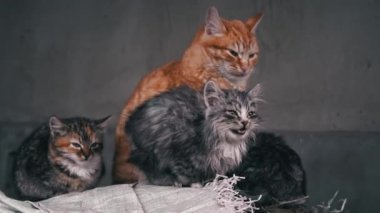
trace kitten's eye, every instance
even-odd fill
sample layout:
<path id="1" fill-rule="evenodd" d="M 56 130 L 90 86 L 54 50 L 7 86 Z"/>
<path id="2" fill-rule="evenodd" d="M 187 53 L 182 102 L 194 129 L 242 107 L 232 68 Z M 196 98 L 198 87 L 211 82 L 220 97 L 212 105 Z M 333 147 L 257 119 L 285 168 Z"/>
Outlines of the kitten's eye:
<path id="1" fill-rule="evenodd" d="M 256 54 L 255 53 L 251 53 L 250 55 L 249 53 L 249 58 L 253 58 Z"/>
<path id="2" fill-rule="evenodd" d="M 232 110 L 228 110 L 227 109 L 226 114 L 233 117 L 238 117 L 238 115 L 236 111 Z"/>
<path id="3" fill-rule="evenodd" d="M 237 57 L 238 56 L 238 52 L 237 52 L 233 50 L 229 49 L 229 52 L 232 56 Z"/>
<path id="4" fill-rule="evenodd" d="M 81 145 L 80 144 L 76 142 L 72 142 L 71 145 L 72 146 L 75 148 L 81 148 Z"/>
<path id="5" fill-rule="evenodd" d="M 93 150 L 98 150 L 102 149 L 102 144 L 98 143 L 94 143 L 90 145 L 90 148 Z"/>
<path id="6" fill-rule="evenodd" d="M 256 112 L 252 111 L 251 110 L 248 114 L 248 117 L 251 118 L 257 118 L 258 116 Z"/>

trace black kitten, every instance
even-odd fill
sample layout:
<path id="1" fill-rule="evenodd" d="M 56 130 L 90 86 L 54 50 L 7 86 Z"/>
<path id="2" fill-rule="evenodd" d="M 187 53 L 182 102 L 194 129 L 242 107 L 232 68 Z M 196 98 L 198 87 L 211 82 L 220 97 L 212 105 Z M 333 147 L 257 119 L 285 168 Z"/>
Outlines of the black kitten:
<path id="1" fill-rule="evenodd" d="M 84 118 L 59 119 L 53 116 L 50 119 L 48 124 L 44 124 L 36 130 L 24 141 L 16 152 L 14 168 L 14 178 L 18 192 L 23 199 L 38 200 L 49 198 L 53 196 L 74 191 L 82 191 L 95 186 L 100 179 L 104 169 L 103 160 L 101 155 L 103 139 L 103 131 L 110 116 L 99 120 L 92 120 Z"/>
<path id="2" fill-rule="evenodd" d="M 237 166 L 241 161 L 247 150 L 247 144 L 255 134 L 259 119 L 257 113 L 257 97 L 260 91 L 260 85 L 248 92 L 243 92 L 236 90 L 227 90 L 223 91 L 212 81 L 206 83 L 202 94 L 186 86 L 180 87 L 161 94 L 149 100 L 136 109 L 129 119 L 126 125 L 126 133 L 130 136 L 133 145 L 130 161 L 139 167 L 145 175 L 148 183 L 159 185 L 190 185 L 199 186 L 201 182 L 213 178 L 217 174 L 224 174 Z M 140 178 L 140 182 L 145 181 Z"/>
<path id="3" fill-rule="evenodd" d="M 269 133 L 257 133 L 256 136 L 255 142 L 251 144 L 247 154 L 237 169 L 233 172 L 235 175 L 244 177 L 246 178 L 238 182 L 237 189 L 244 195 L 251 197 L 259 195 L 264 195 L 258 203 L 259 205 L 266 206 L 270 205 L 287 206 L 297 205 L 302 203 L 306 200 L 299 198 L 305 198 L 306 194 L 306 176 L 300 158 L 296 152 L 288 146 L 282 138 Z M 287 205 L 287 201 L 293 201 L 299 199 L 298 202 L 291 202 Z"/>

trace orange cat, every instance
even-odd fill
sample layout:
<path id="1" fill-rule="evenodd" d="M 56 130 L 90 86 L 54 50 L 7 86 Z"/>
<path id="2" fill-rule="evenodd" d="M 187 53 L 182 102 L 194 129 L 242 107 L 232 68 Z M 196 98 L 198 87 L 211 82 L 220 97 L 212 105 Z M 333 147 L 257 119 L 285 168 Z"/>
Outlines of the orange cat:
<path id="1" fill-rule="evenodd" d="M 256 30 L 262 16 L 261 13 L 255 16 L 250 18 L 245 22 L 238 20 L 227 20 L 219 17 L 216 7 L 210 7 L 207 12 L 205 24 L 197 33 L 191 44 L 185 52 L 181 60 L 169 63 L 157 69 L 150 73 L 141 80 L 123 109 L 116 130 L 116 143 L 113 170 L 113 179 L 114 183 L 136 182 L 138 179 L 143 177 L 139 171 L 138 168 L 128 162 L 131 147 L 128 142 L 128 138 L 125 132 L 125 125 L 128 118 L 132 111 L 139 105 L 150 98 L 169 89 L 183 85 L 187 85 L 194 89 L 201 90 L 206 81 L 211 80 L 217 83 L 220 87 L 225 89 L 232 88 L 245 89 L 249 77 L 258 61 L 258 56 L 259 50 L 256 35 Z"/>

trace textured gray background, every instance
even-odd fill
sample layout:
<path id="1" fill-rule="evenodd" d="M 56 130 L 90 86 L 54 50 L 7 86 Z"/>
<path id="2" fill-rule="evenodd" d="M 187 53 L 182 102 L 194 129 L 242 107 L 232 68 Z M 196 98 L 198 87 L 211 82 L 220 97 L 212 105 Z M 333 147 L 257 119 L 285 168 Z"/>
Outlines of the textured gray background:
<path id="1" fill-rule="evenodd" d="M 265 12 L 258 34 L 261 49 L 259 65 L 251 81 L 251 85 L 261 81 L 264 85 L 264 97 L 267 102 L 261 109 L 265 119 L 264 127 L 285 135 L 291 145 L 300 153 L 308 174 L 308 185 L 311 204 L 328 200 L 337 188 L 342 197 L 348 197 L 350 212 L 373 212 L 379 196 L 371 189 L 379 188 L 380 171 L 378 166 L 380 146 L 380 95 L 379 91 L 380 69 L 380 2 L 373 0 L 344 0 L 298 1 L 292 0 L 184 1 L 150 1 L 146 0 L 124 1 L 56 1 L 0 0 L 0 187 L 5 190 L 10 185 L 7 178 L 11 159 L 9 154 L 35 126 L 53 114 L 63 117 L 80 115 L 97 118 L 110 114 L 115 116 L 109 130 L 105 155 L 110 169 L 113 152 L 113 134 L 117 118 L 125 102 L 140 79 L 153 68 L 180 57 L 204 19 L 207 8 L 214 4 L 223 18 L 245 19 L 259 11 Z M 109 173 L 102 183 L 109 185 Z"/>

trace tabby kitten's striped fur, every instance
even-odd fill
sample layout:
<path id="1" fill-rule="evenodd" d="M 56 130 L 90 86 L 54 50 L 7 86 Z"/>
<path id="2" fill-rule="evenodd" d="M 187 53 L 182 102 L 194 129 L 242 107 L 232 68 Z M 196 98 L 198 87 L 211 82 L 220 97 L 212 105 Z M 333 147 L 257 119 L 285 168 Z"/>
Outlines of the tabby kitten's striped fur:
<path id="1" fill-rule="evenodd" d="M 131 145 L 125 132 L 125 124 L 133 110 L 141 104 L 156 95 L 182 85 L 186 85 L 195 90 L 201 91 L 204 85 L 208 80 L 212 80 L 218 84 L 222 89 L 229 89 L 236 88 L 240 90 L 244 90 L 247 84 L 248 79 L 253 71 L 258 61 L 259 49 L 256 35 L 256 31 L 262 15 L 260 14 L 250 18 L 246 21 L 236 20 L 228 20 L 220 17 L 216 8 L 211 6 L 207 13 L 205 23 L 196 34 L 192 42 L 185 52 L 180 60 L 169 63 L 153 71 L 142 79 L 130 97 L 123 109 L 120 116 L 116 131 L 116 143 L 113 173 L 113 179 L 115 183 L 126 182 L 134 182 L 138 180 L 139 171 L 132 163 L 128 161 L 131 150 Z"/>
<path id="2" fill-rule="evenodd" d="M 44 124 L 34 131 L 21 145 L 16 152 L 14 168 L 14 180 L 21 199 L 38 200 L 49 198 L 56 195 L 77 191 L 82 191 L 95 186 L 98 182 L 104 172 L 104 168 L 102 156 L 103 138 L 103 131 L 110 116 L 99 120 L 93 120 L 85 118 L 78 118 L 62 119 L 52 116 L 47 124 Z"/>

